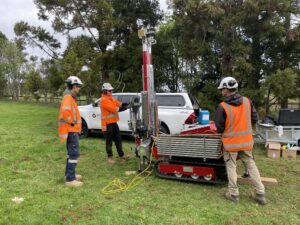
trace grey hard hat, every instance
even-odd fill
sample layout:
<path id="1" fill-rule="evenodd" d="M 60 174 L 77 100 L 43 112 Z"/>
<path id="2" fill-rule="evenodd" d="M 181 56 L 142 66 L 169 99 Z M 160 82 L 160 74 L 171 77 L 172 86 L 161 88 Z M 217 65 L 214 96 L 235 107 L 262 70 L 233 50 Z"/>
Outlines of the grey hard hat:
<path id="1" fill-rule="evenodd" d="M 110 83 L 104 83 L 102 86 L 102 90 L 113 90 L 114 89 Z"/>
<path id="2" fill-rule="evenodd" d="M 82 86 L 83 84 L 81 80 L 76 76 L 69 76 L 66 81 L 67 84 L 72 85 L 76 84 Z"/>
<path id="3" fill-rule="evenodd" d="M 227 77 L 223 78 L 218 87 L 218 89 L 223 89 L 225 88 L 230 89 L 234 89 L 238 88 L 238 83 L 235 78 L 231 77 Z"/>

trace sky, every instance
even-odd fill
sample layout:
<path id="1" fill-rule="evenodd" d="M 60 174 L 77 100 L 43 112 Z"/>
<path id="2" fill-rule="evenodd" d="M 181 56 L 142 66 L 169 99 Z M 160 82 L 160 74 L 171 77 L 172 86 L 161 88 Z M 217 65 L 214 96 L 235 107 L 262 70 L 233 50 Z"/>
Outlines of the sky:
<path id="1" fill-rule="evenodd" d="M 38 15 L 37 17 L 38 10 L 34 4 L 33 0 L 1 0 L 0 9 L 0 31 L 5 34 L 8 39 L 14 39 L 15 35 L 13 30 L 14 24 L 22 20 L 23 21 L 28 22 L 29 25 L 40 26 L 44 28 L 48 31 L 53 32 L 53 30 L 51 27 L 51 23 L 47 21 L 38 20 Z M 47 57 L 47 55 L 36 49 L 27 49 L 28 54 L 36 54 L 42 57 Z M 66 38 L 59 34 L 55 34 L 55 37 L 61 42 L 63 47 L 67 46 L 66 45 Z M 166 10 L 167 6 L 166 5 L 167 0 L 159 0 L 161 7 L 161 9 Z"/>

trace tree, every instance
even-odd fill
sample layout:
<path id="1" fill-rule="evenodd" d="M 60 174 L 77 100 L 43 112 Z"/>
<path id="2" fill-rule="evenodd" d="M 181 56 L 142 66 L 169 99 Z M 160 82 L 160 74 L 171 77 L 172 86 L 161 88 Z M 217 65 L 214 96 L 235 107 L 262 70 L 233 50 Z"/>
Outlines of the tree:
<path id="1" fill-rule="evenodd" d="M 34 96 L 37 101 L 39 100 L 40 96 L 39 91 L 41 90 L 42 86 L 42 79 L 39 72 L 33 69 L 26 75 L 26 80 L 25 85 L 26 89 Z"/>
<path id="2" fill-rule="evenodd" d="M 226 76 L 233 76 L 237 78 L 242 93 L 247 93 L 256 106 L 262 106 L 265 102 L 265 89 L 262 85 L 262 81 L 273 74 L 278 70 L 284 70 L 289 68 L 295 71 L 299 69 L 300 54 L 299 21 L 290 21 L 299 14 L 299 6 L 292 0 L 274 1 L 276 0 L 262 1 L 249 0 L 227 1 L 218 0 L 216 1 L 193 0 L 187 1 L 173 0 L 171 5 L 173 9 L 174 30 L 177 34 L 178 41 L 175 47 L 178 51 L 184 63 L 183 72 L 186 72 L 186 82 L 184 82 L 185 88 L 194 92 L 202 92 L 206 85 L 217 84 L 221 77 Z"/>
<path id="3" fill-rule="evenodd" d="M 182 85 L 183 79 L 182 74 L 180 68 L 180 63 L 181 61 L 178 49 L 175 47 L 179 45 L 178 42 L 178 37 L 174 33 L 174 23 L 171 22 L 164 25 L 161 25 L 157 33 L 155 38 L 157 42 L 153 47 L 153 57 L 155 80 L 155 84 L 157 91 L 161 91 L 168 90 L 172 92 L 178 92 L 182 91 Z"/>
<path id="4" fill-rule="evenodd" d="M 0 31 L 0 40 L 8 41 L 7 40 L 7 36 L 6 38 L 5 34 Z"/>
<path id="5" fill-rule="evenodd" d="M 81 93 L 82 94 L 87 96 L 87 101 L 90 102 L 92 101 L 92 97 L 94 97 L 95 93 L 99 94 L 100 81 L 100 77 L 101 73 L 99 68 L 98 59 L 100 53 L 95 52 L 94 49 L 95 45 L 90 37 L 82 35 L 74 38 L 69 38 L 68 46 L 64 53 L 63 58 L 60 62 L 61 68 L 62 77 L 64 80 L 69 76 L 75 75 L 81 78 L 84 84 Z"/>
<path id="6" fill-rule="evenodd" d="M 20 87 L 22 83 L 24 80 L 24 74 L 22 71 L 22 67 L 25 60 L 24 54 L 22 52 L 14 42 L 6 41 L 1 40 L 0 45 L 0 67 L 3 74 L 4 74 L 7 81 L 7 87 L 9 92 L 12 96 L 13 100 L 18 100 L 19 98 Z"/>
<path id="7" fill-rule="evenodd" d="M 52 94 L 51 95 L 50 100 L 51 103 L 58 94 L 58 91 L 62 85 L 64 80 L 62 76 L 60 63 L 61 65 L 61 60 L 45 60 L 43 59 L 39 68 L 39 73 L 40 71 L 42 81 L 41 86 L 41 91 L 44 95 L 45 99 L 45 102 L 48 102 L 48 93 Z"/>
<path id="8" fill-rule="evenodd" d="M 299 81 L 299 75 L 300 75 L 299 71 L 297 71 L 293 70 L 289 68 L 282 70 L 278 70 L 273 74 L 267 77 L 265 84 L 264 84 L 268 94 L 267 95 L 266 108 L 265 106 L 266 112 L 266 114 L 269 114 L 269 110 L 270 106 L 276 104 L 280 104 L 281 108 L 287 108 L 289 104 L 285 101 L 290 98 L 294 98 L 298 96 L 298 88 L 300 84 Z"/>
<path id="9" fill-rule="evenodd" d="M 125 73 L 130 74 L 123 70 L 120 70 L 120 65 L 111 66 L 111 60 L 116 60 L 111 58 L 117 56 L 111 52 L 119 49 L 134 50 L 130 52 L 141 54 L 136 49 L 141 46 L 137 36 L 138 24 L 156 26 L 161 17 L 157 0 L 128 0 L 124 1 L 114 0 L 92 0 L 88 1 L 74 0 L 67 1 L 63 0 L 54 1 L 36 0 L 34 1 L 39 10 L 38 17 L 43 20 L 48 20 L 50 16 L 54 18 L 52 25 L 55 31 L 67 34 L 73 30 L 80 28 L 87 31 L 93 43 L 93 56 L 97 65 L 97 71 L 92 71 L 99 75 L 101 83 L 110 79 L 110 75 L 117 74 L 110 71 L 114 70 L 123 74 Z M 44 46 L 53 48 L 57 46 L 55 42 L 53 47 L 51 44 L 55 39 L 49 37 L 47 32 L 41 31 L 40 29 L 29 26 L 25 22 L 21 22 L 15 25 L 15 30 L 18 36 L 25 42 L 30 42 L 41 47 L 45 50 L 50 48 L 44 48 Z M 125 63 L 130 62 L 128 55 L 123 58 Z M 124 70 L 133 71 L 134 68 L 125 66 Z M 54 55 L 52 51 L 47 50 L 49 55 Z M 43 46 L 39 44 L 39 41 L 43 41 Z M 136 64 L 131 65 L 136 67 Z M 69 53 L 74 55 L 76 53 Z"/>
<path id="10" fill-rule="evenodd" d="M 22 48 L 27 45 L 32 46 L 36 46 L 43 50 L 49 57 L 53 58 L 57 58 L 59 56 L 58 55 L 56 51 L 59 47 L 60 49 L 60 44 L 57 39 L 56 39 L 47 31 L 41 27 L 39 25 L 38 27 L 30 26 L 27 22 L 21 21 L 17 23 L 16 23 L 14 27 L 14 31 L 17 37 L 18 37 L 17 41 L 18 45 Z"/>
<path id="11" fill-rule="evenodd" d="M 0 65 L 0 99 L 3 98 L 4 92 L 4 90 L 6 86 L 6 79 L 3 66 L 1 62 Z M 3 42 L 7 41 L 7 39 L 5 35 L 0 31 L 0 47 L 1 47 Z M 1 53 L 1 49 L 0 51 Z"/>

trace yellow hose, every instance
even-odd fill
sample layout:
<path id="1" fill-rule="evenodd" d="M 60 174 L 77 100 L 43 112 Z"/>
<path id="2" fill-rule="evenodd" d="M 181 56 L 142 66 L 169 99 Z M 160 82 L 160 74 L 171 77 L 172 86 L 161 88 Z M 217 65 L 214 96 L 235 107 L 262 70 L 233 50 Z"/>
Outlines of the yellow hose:
<path id="1" fill-rule="evenodd" d="M 151 147 L 150 161 L 148 165 L 143 171 L 138 174 L 127 184 L 125 182 L 118 178 L 113 179 L 108 185 L 101 189 L 101 193 L 105 195 L 110 195 L 115 194 L 120 192 L 124 192 L 128 191 L 133 188 L 145 182 L 145 178 L 147 178 L 152 172 L 151 170 L 146 176 L 142 175 L 145 172 L 150 168 L 152 160 L 152 156 L 154 145 L 157 139 L 158 138 L 153 138 L 153 143 Z"/>

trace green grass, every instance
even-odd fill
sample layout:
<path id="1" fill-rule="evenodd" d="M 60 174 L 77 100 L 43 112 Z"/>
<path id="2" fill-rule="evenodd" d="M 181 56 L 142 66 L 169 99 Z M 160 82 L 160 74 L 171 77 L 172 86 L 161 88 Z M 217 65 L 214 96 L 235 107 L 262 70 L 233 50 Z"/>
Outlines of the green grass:
<path id="1" fill-rule="evenodd" d="M 126 177 L 124 172 L 128 170 L 135 170 L 138 166 L 134 157 L 127 163 L 118 163 L 112 167 L 107 165 L 103 137 L 97 135 L 80 141 L 81 155 L 77 169 L 78 173 L 84 175 L 84 186 L 80 188 L 69 188 L 64 186 L 64 174 L 66 155 L 65 144 L 58 141 L 56 125 L 58 108 L 35 104 L 23 103 L 0 102 L 0 224 L 31 224 L 43 225 L 70 224 L 95 224 L 114 225 L 124 224 L 128 225 L 155 224 L 181 224 L 185 225 L 202 224 L 300 224 L 300 168 L 299 161 L 275 160 L 267 158 L 263 147 L 255 148 L 256 161 L 262 176 L 275 177 L 279 182 L 277 187 L 267 187 L 268 206 L 260 206 L 254 203 L 249 197 L 252 190 L 252 186 L 241 186 L 240 191 L 241 202 L 237 205 L 227 201 L 223 198 L 223 194 L 226 190 L 226 185 L 208 185 L 187 183 L 160 179 L 154 176 L 146 178 L 145 183 L 127 192 L 108 196 L 103 195 L 100 190 L 108 184 L 113 178 L 121 178 L 129 181 L 132 177 Z M 134 145 L 133 140 L 126 139 L 123 144 L 125 152 L 130 153 Z M 16 196 L 26 198 L 22 204 L 15 204 L 10 200 Z"/>

